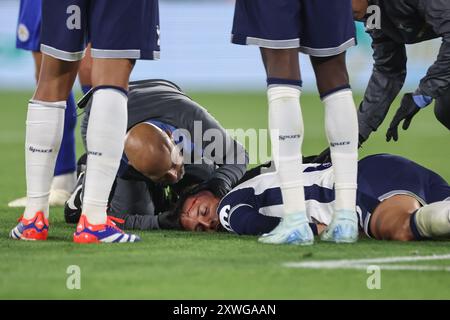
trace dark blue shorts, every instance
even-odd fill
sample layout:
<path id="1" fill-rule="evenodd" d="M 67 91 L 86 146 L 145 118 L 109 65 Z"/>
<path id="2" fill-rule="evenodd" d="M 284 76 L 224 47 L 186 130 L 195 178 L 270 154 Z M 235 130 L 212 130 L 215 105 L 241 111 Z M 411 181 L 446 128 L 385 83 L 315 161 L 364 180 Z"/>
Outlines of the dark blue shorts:
<path id="1" fill-rule="evenodd" d="M 17 48 L 36 52 L 40 51 L 40 45 L 41 43 L 40 39 L 41 17 L 41 0 L 21 0 L 20 3 L 19 15 L 17 28 L 16 41 L 16 46 Z"/>
<path id="2" fill-rule="evenodd" d="M 276 49 L 285 49 L 298 48 L 302 52 L 311 56 L 324 57 L 338 55 L 356 44 L 355 27 L 352 10 L 351 0 L 237 0 L 236 4 L 232 34 L 232 43 L 246 45 L 256 45 L 260 47 Z"/>
<path id="3" fill-rule="evenodd" d="M 371 216 L 377 206 L 383 201 L 395 195 L 408 195 L 415 198 L 422 206 L 436 202 L 450 200 L 450 186 L 440 175 L 408 159 L 398 156 L 387 154 L 379 154 L 366 157 L 359 162 L 358 171 L 358 177 L 357 210 L 360 217 L 361 227 L 365 229 L 366 234 L 370 236 L 369 227 Z"/>
<path id="4" fill-rule="evenodd" d="M 77 61 L 83 57 L 86 44 L 90 42 L 92 46 L 91 54 L 95 58 L 157 59 L 159 58 L 159 9 L 157 0 L 43 0 L 42 7 L 42 14 L 41 51 L 58 59 L 69 61 Z"/>

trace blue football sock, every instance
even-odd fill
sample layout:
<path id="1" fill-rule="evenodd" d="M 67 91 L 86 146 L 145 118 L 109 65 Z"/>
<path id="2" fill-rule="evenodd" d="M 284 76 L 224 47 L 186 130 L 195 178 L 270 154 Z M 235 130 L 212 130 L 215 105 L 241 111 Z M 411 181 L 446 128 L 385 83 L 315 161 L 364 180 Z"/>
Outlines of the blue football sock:
<path id="1" fill-rule="evenodd" d="M 54 174 L 56 176 L 72 172 L 75 172 L 76 168 L 75 137 L 75 130 L 77 118 L 76 111 L 76 105 L 72 91 L 67 100 L 67 106 L 65 112 L 64 128 L 64 132 L 61 144 L 56 163 Z"/>

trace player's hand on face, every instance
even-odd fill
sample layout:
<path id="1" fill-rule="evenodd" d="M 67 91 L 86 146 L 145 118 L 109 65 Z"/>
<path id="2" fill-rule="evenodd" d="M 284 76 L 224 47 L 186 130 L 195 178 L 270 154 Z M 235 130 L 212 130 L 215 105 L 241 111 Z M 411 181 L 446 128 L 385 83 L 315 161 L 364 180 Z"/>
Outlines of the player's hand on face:
<path id="1" fill-rule="evenodd" d="M 389 142 L 392 138 L 394 141 L 398 141 L 398 127 L 403 120 L 403 124 L 402 126 L 403 130 L 407 130 L 409 127 L 414 116 L 423 108 L 427 106 L 432 102 L 432 98 L 427 96 L 412 94 L 414 93 L 408 93 L 404 95 L 402 100 L 401 105 L 397 111 L 392 121 L 386 134 L 386 140 Z"/>

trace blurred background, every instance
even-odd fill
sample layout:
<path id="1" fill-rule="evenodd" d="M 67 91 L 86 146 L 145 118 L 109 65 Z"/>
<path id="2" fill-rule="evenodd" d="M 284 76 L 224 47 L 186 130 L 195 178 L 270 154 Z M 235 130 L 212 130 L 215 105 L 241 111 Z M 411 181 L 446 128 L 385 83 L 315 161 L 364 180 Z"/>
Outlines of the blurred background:
<path id="1" fill-rule="evenodd" d="M 161 61 L 139 61 L 133 73 L 133 79 L 154 78 L 165 78 L 174 81 L 186 90 L 205 91 L 232 91 L 265 90 L 265 75 L 257 47 L 238 46 L 230 44 L 230 38 L 234 6 L 234 0 L 160 0 L 161 34 Z M 29 52 L 15 49 L 16 28 L 19 0 L 0 0 L 0 89 L 30 89 L 34 88 L 33 62 Z M 364 31 L 364 25 L 357 23 L 359 46 L 349 50 L 348 59 L 352 85 L 356 91 L 363 91 L 367 82 L 372 68 L 370 43 Z M 414 46 L 414 50 L 409 52 L 409 63 L 406 89 L 414 89 L 436 56 L 440 41 L 433 41 L 420 45 Z M 315 83 L 313 74 L 306 56 L 302 56 L 302 68 L 305 90 L 315 92 Z"/>

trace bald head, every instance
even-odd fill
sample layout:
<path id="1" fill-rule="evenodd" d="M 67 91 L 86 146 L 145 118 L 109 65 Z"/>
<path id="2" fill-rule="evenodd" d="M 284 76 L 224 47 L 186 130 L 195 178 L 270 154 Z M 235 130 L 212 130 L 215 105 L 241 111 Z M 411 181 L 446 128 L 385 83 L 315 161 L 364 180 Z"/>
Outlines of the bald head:
<path id="1" fill-rule="evenodd" d="M 125 141 L 125 146 L 124 150 L 130 164 L 138 171 L 155 182 L 168 183 L 175 183 L 182 177 L 182 164 L 177 164 L 173 162 L 172 156 L 172 152 L 175 147 L 174 143 L 167 133 L 155 126 L 147 123 L 141 123 L 132 128 L 127 134 Z"/>

